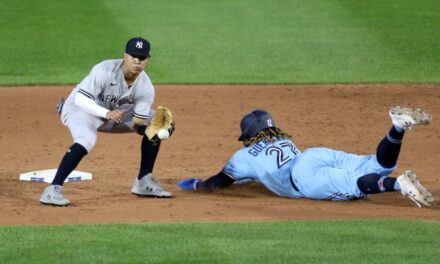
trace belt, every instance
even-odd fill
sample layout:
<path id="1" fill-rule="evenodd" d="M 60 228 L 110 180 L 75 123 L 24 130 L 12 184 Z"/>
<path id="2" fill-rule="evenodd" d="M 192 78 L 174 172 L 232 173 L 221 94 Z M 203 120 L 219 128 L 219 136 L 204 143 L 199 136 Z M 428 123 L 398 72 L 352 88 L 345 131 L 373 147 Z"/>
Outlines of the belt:
<path id="1" fill-rule="evenodd" d="M 292 176 L 289 177 L 290 181 L 290 182 L 292 186 L 295 191 L 299 192 L 299 190 L 297 186 L 295 184 L 293 180 Z"/>

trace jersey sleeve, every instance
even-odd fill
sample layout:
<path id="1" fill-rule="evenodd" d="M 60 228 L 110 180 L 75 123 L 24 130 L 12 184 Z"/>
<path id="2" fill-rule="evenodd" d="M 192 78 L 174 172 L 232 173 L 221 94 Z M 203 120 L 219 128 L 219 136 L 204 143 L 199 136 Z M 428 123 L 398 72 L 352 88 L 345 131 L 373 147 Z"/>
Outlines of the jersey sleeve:
<path id="1" fill-rule="evenodd" d="M 143 119 L 147 119 L 151 108 L 154 101 L 155 95 L 154 87 L 152 86 L 151 82 L 147 81 L 138 89 L 136 94 L 134 98 L 134 104 L 133 115 L 136 117 Z"/>
<path id="2" fill-rule="evenodd" d="M 97 101 L 97 97 L 102 91 L 106 85 L 108 81 L 108 79 L 109 73 L 100 69 L 99 64 L 94 67 L 93 67 L 91 71 L 78 85 L 78 93 L 80 93 L 89 98 L 95 101 Z"/>
<path id="3" fill-rule="evenodd" d="M 99 105 L 94 101 L 88 97 L 81 93 L 77 93 L 75 97 L 74 101 L 76 105 L 84 111 L 92 115 L 104 118 L 106 118 L 106 114 L 110 111 L 107 109 Z"/>
<path id="4" fill-rule="evenodd" d="M 238 182 L 242 182 L 253 181 L 257 180 L 256 176 L 253 172 L 253 168 L 248 164 L 246 160 L 242 154 L 242 152 L 236 152 L 228 161 L 223 170 L 223 172 Z"/>

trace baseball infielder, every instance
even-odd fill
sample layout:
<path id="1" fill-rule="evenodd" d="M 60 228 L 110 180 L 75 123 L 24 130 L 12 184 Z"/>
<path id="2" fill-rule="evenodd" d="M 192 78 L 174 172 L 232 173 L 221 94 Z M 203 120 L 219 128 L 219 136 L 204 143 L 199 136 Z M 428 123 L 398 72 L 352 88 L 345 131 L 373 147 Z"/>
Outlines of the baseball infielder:
<path id="1" fill-rule="evenodd" d="M 132 188 L 132 193 L 144 196 L 171 197 L 171 193 L 164 191 L 151 174 L 160 146 L 160 142 L 151 142 L 144 134 L 147 125 L 154 115 L 154 111 L 150 109 L 154 100 L 155 92 L 151 81 L 144 70 L 150 56 L 150 43 L 144 39 L 139 37 L 130 39 L 127 43 L 123 59 L 106 60 L 94 66 L 91 71 L 73 90 L 65 102 L 61 102 L 58 108 L 62 123 L 70 130 L 74 143 L 68 150 L 61 162 L 52 184 L 45 189 L 40 199 L 40 203 L 63 206 L 67 205 L 71 202 L 64 197 L 63 184 L 68 175 L 74 170 L 85 155 L 91 151 L 96 143 L 98 131 L 115 133 L 136 132 L 143 136 L 141 150 L 140 170 Z M 170 131 L 174 130 L 173 126 Z"/>
<path id="2" fill-rule="evenodd" d="M 257 181 L 262 183 L 267 189 L 280 196 L 294 198 L 306 198 L 324 200 L 353 200 L 362 198 L 369 194 L 391 191 L 399 191 L 412 200 L 420 207 L 433 205 L 434 199 L 431 193 L 422 186 L 415 173 L 408 170 L 396 178 L 387 176 L 395 170 L 405 130 L 411 129 L 414 125 L 427 124 L 431 122 L 430 114 L 420 109 L 394 107 L 389 110 L 393 125 L 387 135 L 378 146 L 376 155 L 361 156 L 325 148 L 311 148 L 303 152 L 299 150 L 292 141 L 290 135 L 277 128 L 274 121 L 269 113 L 263 110 L 256 110 L 244 116 L 241 122 L 241 128 L 242 134 L 239 140 L 243 141 L 244 146 L 234 154 L 220 173 L 205 180 L 194 178 L 182 180 L 178 184 L 183 190 L 213 190 L 214 188 L 227 186 L 235 182 Z"/>

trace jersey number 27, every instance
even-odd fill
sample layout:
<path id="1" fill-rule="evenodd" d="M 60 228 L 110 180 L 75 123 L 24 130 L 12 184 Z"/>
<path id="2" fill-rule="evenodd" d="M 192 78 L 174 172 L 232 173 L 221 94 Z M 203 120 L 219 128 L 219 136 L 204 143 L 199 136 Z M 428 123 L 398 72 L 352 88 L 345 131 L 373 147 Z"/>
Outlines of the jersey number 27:
<path id="1" fill-rule="evenodd" d="M 291 143 L 287 142 L 280 143 L 280 147 L 274 146 L 268 147 L 266 150 L 265 154 L 268 155 L 276 155 L 277 159 L 277 164 L 278 168 L 280 168 L 291 160 L 292 160 L 292 157 L 288 154 L 290 153 L 285 153 L 282 148 L 287 148 L 291 151 L 290 152 L 294 154 L 294 157 L 298 153 L 295 148 Z"/>

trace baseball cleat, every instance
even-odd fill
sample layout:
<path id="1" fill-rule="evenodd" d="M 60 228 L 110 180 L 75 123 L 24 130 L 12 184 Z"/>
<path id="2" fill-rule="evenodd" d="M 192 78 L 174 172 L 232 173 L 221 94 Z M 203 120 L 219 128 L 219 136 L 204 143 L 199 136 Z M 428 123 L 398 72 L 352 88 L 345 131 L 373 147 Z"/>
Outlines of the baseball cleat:
<path id="1" fill-rule="evenodd" d="M 426 188 L 422 186 L 417 176 L 413 171 L 407 170 L 402 175 L 397 178 L 397 180 L 400 186 L 402 195 L 409 197 L 412 201 L 416 203 L 418 207 L 422 207 L 421 203 L 426 206 L 430 206 L 434 205 L 435 201 L 434 197 L 432 195 Z"/>
<path id="2" fill-rule="evenodd" d="M 190 179 L 185 179 L 178 182 L 178 186 L 182 189 L 186 191 L 193 191 L 197 190 L 198 186 L 199 183 L 203 181 L 201 179 L 193 178 L 188 178 Z"/>
<path id="3" fill-rule="evenodd" d="M 164 190 L 159 184 L 157 180 L 153 177 L 151 173 L 150 173 L 146 175 L 140 180 L 136 177 L 135 181 L 132 188 L 132 193 L 141 196 L 145 196 L 163 198 L 169 198 L 173 195 L 169 192 Z"/>
<path id="4" fill-rule="evenodd" d="M 432 122 L 432 116 L 426 111 L 422 109 L 418 108 L 410 108 L 395 106 L 390 109 L 389 114 L 392 120 L 393 124 L 404 129 L 404 130 L 408 130 L 412 128 L 412 126 L 417 125 L 426 125 Z"/>
<path id="5" fill-rule="evenodd" d="M 70 202 L 68 199 L 64 198 L 64 193 L 63 186 L 57 185 L 49 185 L 51 186 L 46 187 L 40 199 L 40 203 L 47 205 L 66 206 L 70 204 Z"/>

